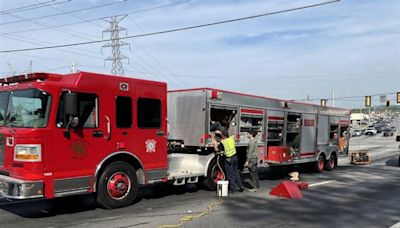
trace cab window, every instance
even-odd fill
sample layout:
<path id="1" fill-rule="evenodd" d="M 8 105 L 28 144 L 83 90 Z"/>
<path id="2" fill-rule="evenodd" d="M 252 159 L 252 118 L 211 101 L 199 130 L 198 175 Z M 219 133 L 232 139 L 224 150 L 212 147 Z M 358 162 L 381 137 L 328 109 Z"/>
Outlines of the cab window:
<path id="1" fill-rule="evenodd" d="M 157 99 L 141 98 L 139 98 L 137 103 L 138 123 L 138 127 L 141 128 L 160 128 L 161 126 L 161 101 Z"/>
<path id="2" fill-rule="evenodd" d="M 78 93 L 78 115 L 79 121 L 78 128 L 97 128 L 99 124 L 98 121 L 98 99 L 97 95 L 93 94 L 85 93 Z M 57 126 L 61 128 L 65 128 L 68 123 L 68 118 L 65 114 L 65 92 L 60 98 L 57 120 Z"/>
<path id="3" fill-rule="evenodd" d="M 132 98 L 130 97 L 126 97 L 120 96 L 116 98 L 116 124 L 118 128 L 131 128 L 132 126 Z"/>

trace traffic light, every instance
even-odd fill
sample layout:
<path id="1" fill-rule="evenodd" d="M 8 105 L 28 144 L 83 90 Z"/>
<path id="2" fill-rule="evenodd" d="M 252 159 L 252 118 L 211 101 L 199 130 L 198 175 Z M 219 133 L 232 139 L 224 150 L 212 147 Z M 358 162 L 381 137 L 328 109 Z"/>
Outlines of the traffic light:
<path id="1" fill-rule="evenodd" d="M 389 107 L 390 105 L 390 100 L 387 100 L 386 103 L 386 107 Z"/>
<path id="2" fill-rule="evenodd" d="M 397 99 L 396 99 L 398 104 L 400 104 L 400 92 L 397 92 Z"/>
<path id="3" fill-rule="evenodd" d="M 365 107 L 371 107 L 371 96 L 365 96 Z"/>
<path id="4" fill-rule="evenodd" d="M 326 107 L 327 101 L 327 99 L 321 99 L 320 104 L 321 106 Z"/>

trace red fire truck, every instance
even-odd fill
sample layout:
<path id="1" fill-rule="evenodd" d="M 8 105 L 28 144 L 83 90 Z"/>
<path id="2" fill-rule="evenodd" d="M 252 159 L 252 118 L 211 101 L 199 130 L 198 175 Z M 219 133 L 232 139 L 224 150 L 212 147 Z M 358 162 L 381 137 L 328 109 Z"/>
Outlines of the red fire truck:
<path id="1" fill-rule="evenodd" d="M 114 208 L 130 205 L 137 195 L 138 186 L 161 182 L 170 182 L 176 185 L 201 182 L 213 189 L 219 176 L 219 171 L 211 142 L 212 129 L 215 124 L 226 127 L 236 139 L 238 153 L 242 163 L 247 141 L 245 134 L 249 129 L 258 130 L 259 164 L 263 166 L 278 166 L 305 163 L 314 165 L 317 172 L 335 169 L 338 155 L 347 153 L 348 143 L 349 111 L 345 110 L 255 96 L 208 88 L 174 91 L 167 92 L 166 83 L 83 72 L 65 75 L 37 73 L 0 79 L 0 195 L 12 199 L 51 198 L 77 194 L 96 192 L 97 202 L 106 208 Z"/>

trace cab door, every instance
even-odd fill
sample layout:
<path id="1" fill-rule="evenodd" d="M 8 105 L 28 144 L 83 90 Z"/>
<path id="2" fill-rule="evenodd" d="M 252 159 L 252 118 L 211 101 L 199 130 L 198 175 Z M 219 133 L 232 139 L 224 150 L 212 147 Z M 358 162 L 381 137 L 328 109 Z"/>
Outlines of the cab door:
<path id="1" fill-rule="evenodd" d="M 56 127 L 53 132 L 52 139 L 52 150 L 45 153 L 46 165 L 46 175 L 50 175 L 54 180 L 54 192 L 57 197 L 72 191 L 85 191 L 90 188 L 91 175 L 93 174 L 97 160 L 102 156 L 105 140 L 103 137 L 103 130 L 99 124 L 99 95 L 88 92 L 76 92 L 77 96 L 77 114 L 76 116 L 78 121 L 76 126 L 70 126 L 68 131 L 69 116 L 65 112 L 66 92 L 62 92 L 59 97 L 59 101 L 56 119 Z"/>
<path id="2" fill-rule="evenodd" d="M 167 122 L 166 91 L 166 86 L 161 84 L 155 85 L 141 85 L 136 87 L 136 94 L 134 104 L 134 114 L 135 122 L 134 120 L 135 135 L 134 135 L 136 147 L 134 153 L 138 153 L 144 165 L 146 177 L 147 180 L 159 180 L 165 178 L 167 174 L 168 163 L 167 156 Z"/>

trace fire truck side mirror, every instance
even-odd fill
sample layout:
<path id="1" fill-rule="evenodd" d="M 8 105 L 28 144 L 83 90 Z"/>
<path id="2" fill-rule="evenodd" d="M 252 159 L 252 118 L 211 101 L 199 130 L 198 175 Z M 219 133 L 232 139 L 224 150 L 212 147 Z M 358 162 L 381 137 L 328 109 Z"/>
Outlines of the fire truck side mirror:
<path id="1" fill-rule="evenodd" d="M 74 116 L 78 115 L 78 95 L 75 93 L 66 93 L 65 96 L 65 114 L 68 115 Z"/>

